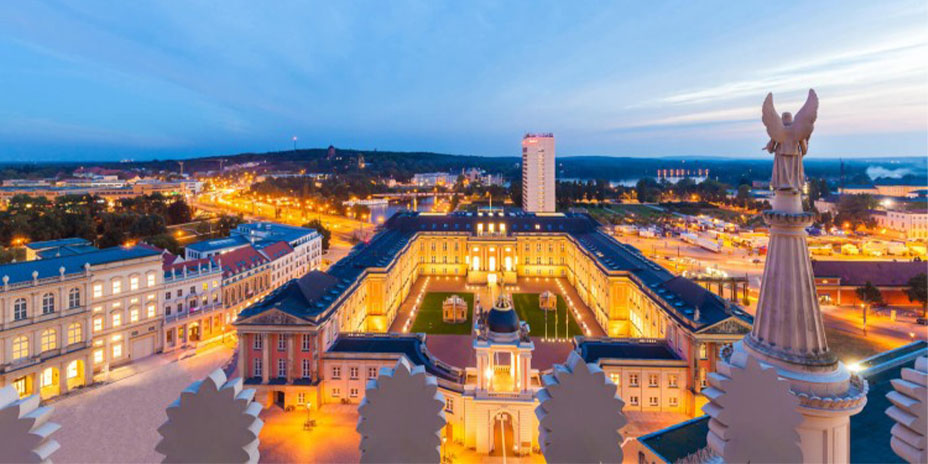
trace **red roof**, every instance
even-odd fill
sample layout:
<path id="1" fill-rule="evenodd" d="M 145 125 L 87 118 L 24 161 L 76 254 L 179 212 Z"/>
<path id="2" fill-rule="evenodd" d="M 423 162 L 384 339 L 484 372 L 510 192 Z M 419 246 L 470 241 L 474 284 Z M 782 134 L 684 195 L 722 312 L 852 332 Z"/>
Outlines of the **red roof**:
<path id="1" fill-rule="evenodd" d="M 879 287 L 905 287 L 910 279 L 917 274 L 926 272 L 928 265 L 924 262 L 865 261 L 812 261 L 813 274 L 817 278 L 840 278 L 841 285 L 856 286 L 864 286 L 868 281 Z"/>
<path id="2" fill-rule="evenodd" d="M 271 244 L 262 248 L 260 252 L 271 260 L 276 260 L 294 251 L 292 247 L 285 241 L 280 241 Z"/>
<path id="3" fill-rule="evenodd" d="M 250 245 L 236 249 L 230 252 L 219 255 L 218 260 L 222 267 L 224 277 L 235 275 L 261 265 L 268 263 L 268 259 L 252 246 Z"/>

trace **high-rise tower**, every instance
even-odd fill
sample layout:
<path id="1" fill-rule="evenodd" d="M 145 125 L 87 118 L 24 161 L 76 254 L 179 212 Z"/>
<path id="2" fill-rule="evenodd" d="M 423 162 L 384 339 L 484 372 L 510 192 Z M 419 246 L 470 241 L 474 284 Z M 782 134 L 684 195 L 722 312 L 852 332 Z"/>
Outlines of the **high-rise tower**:
<path id="1" fill-rule="evenodd" d="M 556 166 L 555 161 L 555 141 L 552 133 L 545 134 L 525 134 L 522 143 L 522 178 L 523 184 L 522 191 L 523 195 L 522 202 L 524 212 L 554 212 L 556 208 L 555 193 Z"/>

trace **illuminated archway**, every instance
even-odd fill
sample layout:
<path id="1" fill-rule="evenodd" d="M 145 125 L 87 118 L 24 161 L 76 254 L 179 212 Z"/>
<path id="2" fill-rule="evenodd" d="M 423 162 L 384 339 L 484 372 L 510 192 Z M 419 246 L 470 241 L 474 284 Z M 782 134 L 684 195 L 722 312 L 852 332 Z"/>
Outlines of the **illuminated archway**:
<path id="1" fill-rule="evenodd" d="M 85 366 L 83 360 L 78 359 L 70 362 L 66 368 L 66 376 L 67 386 L 69 390 L 85 385 Z"/>
<path id="2" fill-rule="evenodd" d="M 40 395 L 43 399 L 57 396 L 60 392 L 60 374 L 58 369 L 54 367 L 47 367 L 41 371 L 39 375 Z"/>

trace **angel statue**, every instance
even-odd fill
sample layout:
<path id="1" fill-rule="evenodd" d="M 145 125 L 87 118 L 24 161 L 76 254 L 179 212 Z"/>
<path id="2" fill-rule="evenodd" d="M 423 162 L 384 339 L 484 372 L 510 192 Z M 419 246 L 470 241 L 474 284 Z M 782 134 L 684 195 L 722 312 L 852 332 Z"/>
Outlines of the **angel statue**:
<path id="1" fill-rule="evenodd" d="M 772 92 L 768 94 L 763 104 L 762 115 L 762 121 L 765 126 L 770 139 L 765 148 L 770 153 L 775 153 L 773 172 L 771 184 L 776 190 L 791 190 L 798 193 L 801 189 L 804 179 L 804 174 L 802 158 L 808 151 L 808 144 L 817 115 L 818 105 L 818 99 L 814 90 L 810 89 L 805 103 L 796 115 L 795 120 L 790 112 L 785 112 L 780 117 L 774 107 Z"/>

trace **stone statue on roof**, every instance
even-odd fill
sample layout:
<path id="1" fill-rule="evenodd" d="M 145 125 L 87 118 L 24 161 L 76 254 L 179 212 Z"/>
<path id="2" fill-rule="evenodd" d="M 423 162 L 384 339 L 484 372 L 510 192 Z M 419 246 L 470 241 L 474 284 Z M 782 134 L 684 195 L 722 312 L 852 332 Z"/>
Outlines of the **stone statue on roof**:
<path id="1" fill-rule="evenodd" d="M 804 172 L 801 158 L 808 152 L 808 144 L 817 115 L 818 105 L 818 99 L 814 90 L 810 89 L 805 103 L 794 119 L 791 113 L 785 112 L 780 116 L 774 107 L 772 93 L 768 93 L 762 108 L 762 119 L 770 139 L 764 149 L 775 155 L 771 186 L 777 190 L 790 190 L 796 192 L 801 191 L 804 180 Z"/>

